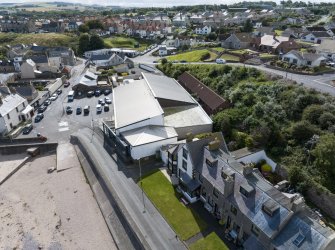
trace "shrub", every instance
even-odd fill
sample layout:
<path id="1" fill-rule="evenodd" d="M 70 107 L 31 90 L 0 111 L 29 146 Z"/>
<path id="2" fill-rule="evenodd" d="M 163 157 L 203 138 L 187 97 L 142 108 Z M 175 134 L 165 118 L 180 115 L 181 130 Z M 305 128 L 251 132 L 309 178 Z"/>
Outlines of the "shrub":
<path id="1" fill-rule="evenodd" d="M 261 167 L 262 172 L 271 172 L 272 170 L 272 168 L 269 164 L 265 163 L 267 164 L 263 164 Z"/>

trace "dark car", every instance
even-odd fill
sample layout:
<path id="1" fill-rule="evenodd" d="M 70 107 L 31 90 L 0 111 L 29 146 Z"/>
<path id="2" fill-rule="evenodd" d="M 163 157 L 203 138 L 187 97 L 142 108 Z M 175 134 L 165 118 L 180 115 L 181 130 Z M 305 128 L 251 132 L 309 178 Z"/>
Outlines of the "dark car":
<path id="1" fill-rule="evenodd" d="M 25 133 L 25 135 L 30 133 L 32 131 L 33 127 L 33 125 L 31 124 L 27 124 L 23 129 L 22 131 L 24 135 Z"/>
<path id="2" fill-rule="evenodd" d="M 77 116 L 78 115 L 82 113 L 82 108 L 81 107 L 77 107 L 76 112 Z"/>
<path id="3" fill-rule="evenodd" d="M 104 112 L 108 112 L 109 110 L 109 105 L 105 105 L 104 108 Z"/>
<path id="4" fill-rule="evenodd" d="M 44 106 L 48 106 L 52 103 L 51 102 L 50 100 L 46 100 L 44 103 Z"/>
<path id="5" fill-rule="evenodd" d="M 59 89 L 55 92 L 59 95 L 62 93 L 62 89 Z"/>
<path id="6" fill-rule="evenodd" d="M 181 60 L 180 63 L 187 63 L 187 61 L 185 60 Z"/>
<path id="7" fill-rule="evenodd" d="M 109 95 L 111 92 L 111 90 L 107 89 L 104 91 L 104 95 Z"/>
<path id="8" fill-rule="evenodd" d="M 38 108 L 38 113 L 43 113 L 47 108 L 47 106 L 43 105 Z"/>
<path id="9" fill-rule="evenodd" d="M 92 97 L 94 94 L 94 92 L 92 91 L 88 91 L 87 93 L 87 97 Z"/>
<path id="10" fill-rule="evenodd" d="M 72 114 L 73 110 L 72 107 L 68 106 L 66 108 L 66 113 L 68 114 Z"/>
<path id="11" fill-rule="evenodd" d="M 45 116 L 41 113 L 39 114 L 37 114 L 34 121 L 36 122 L 34 123 L 40 122 L 44 117 Z"/>
<path id="12" fill-rule="evenodd" d="M 95 90 L 94 94 L 95 94 L 96 97 L 99 97 L 101 95 L 101 91 L 99 90 Z"/>

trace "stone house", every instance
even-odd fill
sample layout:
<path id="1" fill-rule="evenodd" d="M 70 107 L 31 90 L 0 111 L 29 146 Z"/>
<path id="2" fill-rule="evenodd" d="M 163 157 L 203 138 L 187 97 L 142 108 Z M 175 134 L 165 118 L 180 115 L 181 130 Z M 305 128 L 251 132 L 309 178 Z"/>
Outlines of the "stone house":
<path id="1" fill-rule="evenodd" d="M 225 40 L 221 41 L 221 46 L 228 49 L 245 49 L 249 47 L 252 40 L 252 37 L 250 33 L 233 33 Z"/>

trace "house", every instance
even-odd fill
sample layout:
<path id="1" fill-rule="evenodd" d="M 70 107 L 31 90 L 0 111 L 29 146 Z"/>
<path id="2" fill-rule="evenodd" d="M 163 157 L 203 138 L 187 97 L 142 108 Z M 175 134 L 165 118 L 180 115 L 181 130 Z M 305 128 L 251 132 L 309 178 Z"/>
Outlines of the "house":
<path id="1" fill-rule="evenodd" d="M 190 21 L 187 15 L 181 13 L 177 13 L 173 18 L 172 20 L 172 24 L 177 27 L 185 27 L 189 25 L 190 23 Z"/>
<path id="2" fill-rule="evenodd" d="M 178 82 L 171 78 L 164 76 L 147 73 L 142 73 L 142 80 L 136 80 L 127 79 L 121 85 L 114 89 L 113 94 L 114 118 L 112 128 L 105 123 L 104 130 L 106 134 L 118 145 L 118 150 L 121 150 L 123 155 L 130 157 L 135 160 L 155 155 L 163 145 L 174 143 L 181 139 L 185 138 L 187 133 L 199 134 L 212 131 L 212 122 L 210 118 L 201 107 L 183 87 Z"/>
<path id="3" fill-rule="evenodd" d="M 3 32 L 25 33 L 30 33 L 35 32 L 36 29 L 34 20 L 28 19 L 19 20 L 9 19 L 1 19 L 0 22 L 0 31 Z"/>
<path id="4" fill-rule="evenodd" d="M 211 27 L 206 25 L 198 25 L 197 27 L 196 25 L 195 31 L 194 29 L 195 34 L 202 35 L 207 35 L 211 33 Z"/>
<path id="5" fill-rule="evenodd" d="M 51 65 L 49 59 L 47 55 L 34 55 L 30 57 L 30 61 L 31 59 L 36 65 L 37 70 L 41 72 L 49 72 L 56 73 L 60 71 L 58 66 Z M 22 69 L 22 66 L 21 67 Z"/>
<path id="6" fill-rule="evenodd" d="M 275 33 L 273 28 L 271 27 L 258 27 L 253 33 L 255 36 L 260 37 L 261 37 L 265 35 L 274 35 L 274 33 Z"/>
<path id="7" fill-rule="evenodd" d="M 321 40 L 331 39 L 331 35 L 326 31 L 320 31 L 316 32 L 307 32 L 302 35 L 301 40 L 305 42 L 315 43 L 319 44 L 323 41 Z"/>
<path id="8" fill-rule="evenodd" d="M 26 99 L 17 94 L 10 94 L 6 96 L 0 95 L 0 135 L 4 135 L 8 133 L 15 128 L 22 122 L 29 120 L 32 118 L 34 114 L 33 109 L 28 103 Z"/>
<path id="9" fill-rule="evenodd" d="M 244 165 L 233 158 L 228 151 L 222 135 L 215 134 L 203 139 L 196 139 L 188 138 L 185 143 L 167 145 L 161 150 L 163 159 L 168 167 L 169 173 L 175 175 L 179 179 L 178 189 L 189 202 L 200 201 L 206 210 L 222 223 L 228 235 L 233 239 L 234 243 L 242 245 L 244 249 L 252 250 L 257 249 L 332 249 L 335 243 L 334 231 L 327 227 L 321 225 L 316 216 L 307 210 L 303 197 L 299 194 L 286 194 L 278 185 L 277 189 L 265 179 L 260 172 L 249 164 Z"/>
<path id="10" fill-rule="evenodd" d="M 83 93 L 97 89 L 98 85 L 98 76 L 88 70 L 87 71 L 83 73 L 79 79 L 80 80 L 73 85 L 72 89 L 78 93 L 79 92 L 83 92 Z"/>
<path id="11" fill-rule="evenodd" d="M 252 39 L 252 37 L 250 33 L 233 33 L 225 40 L 221 42 L 221 46 L 228 49 L 245 49 L 249 47 Z"/>
<path id="12" fill-rule="evenodd" d="M 168 51 L 166 45 L 162 45 L 159 47 L 159 51 L 157 52 L 159 52 L 159 56 L 164 56 L 168 55 Z"/>
<path id="13" fill-rule="evenodd" d="M 315 47 L 316 52 L 333 61 L 335 61 L 335 40 L 323 40 L 319 46 Z"/>
<path id="14" fill-rule="evenodd" d="M 96 55 L 92 55 L 90 59 L 92 63 L 93 63 L 98 67 L 104 67 L 115 66 L 123 63 L 124 60 L 119 56 L 115 53 L 112 53 L 110 50 L 110 53 L 106 54 Z"/>
<path id="15" fill-rule="evenodd" d="M 282 32 L 281 36 L 297 39 L 297 38 L 301 38 L 300 37 L 303 33 L 303 29 L 301 28 L 293 28 L 291 27 L 286 29 Z"/>
<path id="16" fill-rule="evenodd" d="M 35 62 L 30 59 L 27 59 L 27 60 L 23 62 L 20 69 L 21 69 L 21 78 L 24 79 L 31 79 L 35 78 L 35 74 L 39 74 L 43 72 L 39 71 L 38 72 Z"/>
<path id="17" fill-rule="evenodd" d="M 22 44 L 16 44 L 18 45 L 9 46 L 8 44 L 7 48 L 8 46 L 7 56 L 9 60 L 14 59 L 18 57 L 22 57 L 30 50 L 30 46 L 29 46 Z"/>
<path id="18" fill-rule="evenodd" d="M 190 17 L 190 22 L 194 24 L 203 24 L 204 20 L 206 19 L 203 15 L 199 14 L 195 14 Z"/>
<path id="19" fill-rule="evenodd" d="M 255 38 L 252 43 L 255 48 L 261 51 L 263 51 L 273 53 L 282 53 L 283 51 L 287 51 L 300 48 L 300 46 L 295 42 L 288 37 L 279 36 L 273 35 L 265 35 L 260 38 Z"/>
<path id="20" fill-rule="evenodd" d="M 66 66 L 64 65 L 74 66 L 76 62 L 76 59 L 74 51 L 70 48 L 66 47 L 48 47 L 47 50 L 47 52 L 51 67 L 52 66 L 61 67 Z"/>
<path id="21" fill-rule="evenodd" d="M 185 72 L 179 76 L 178 79 L 179 82 L 190 94 L 195 95 L 199 103 L 209 115 L 212 115 L 218 112 L 223 109 L 230 107 L 230 103 L 223 98 L 204 84 L 193 76 L 187 72 Z"/>
<path id="22" fill-rule="evenodd" d="M 299 67 L 304 66 L 313 67 L 317 67 L 325 63 L 326 62 L 326 58 L 323 55 L 314 53 L 307 53 L 301 52 L 294 50 L 291 51 L 287 53 L 282 56 L 282 61 L 299 66 Z"/>
<path id="23" fill-rule="evenodd" d="M 0 73 L 8 73 L 15 72 L 15 69 L 13 60 L 0 60 Z"/>

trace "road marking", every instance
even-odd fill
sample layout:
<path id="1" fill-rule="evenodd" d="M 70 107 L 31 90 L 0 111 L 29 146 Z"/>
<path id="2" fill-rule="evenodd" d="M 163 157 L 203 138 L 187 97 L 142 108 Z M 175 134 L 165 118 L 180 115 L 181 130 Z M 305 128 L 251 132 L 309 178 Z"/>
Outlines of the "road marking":
<path id="1" fill-rule="evenodd" d="M 63 128 L 59 128 L 58 131 L 61 132 L 68 131 L 69 129 L 69 127 L 65 127 Z"/>
<path id="2" fill-rule="evenodd" d="M 68 126 L 68 122 L 64 121 L 62 121 L 57 124 L 61 127 L 67 127 Z"/>

